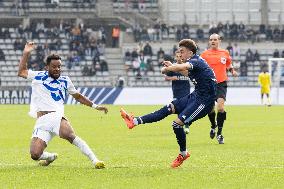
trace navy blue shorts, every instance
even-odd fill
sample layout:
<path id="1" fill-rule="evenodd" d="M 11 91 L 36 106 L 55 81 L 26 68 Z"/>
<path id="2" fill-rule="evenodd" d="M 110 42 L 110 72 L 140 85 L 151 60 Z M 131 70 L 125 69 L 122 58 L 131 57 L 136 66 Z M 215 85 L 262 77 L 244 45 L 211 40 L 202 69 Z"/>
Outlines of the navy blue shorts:
<path id="1" fill-rule="evenodd" d="M 209 113 L 211 112 L 215 102 L 215 96 L 209 97 L 206 99 L 202 99 L 202 100 L 196 96 L 196 93 L 192 93 L 182 98 L 172 101 L 172 105 L 173 104 L 175 108 L 176 114 L 178 114 L 178 118 L 185 124 L 189 124 L 189 125 L 193 122 L 205 116 Z"/>

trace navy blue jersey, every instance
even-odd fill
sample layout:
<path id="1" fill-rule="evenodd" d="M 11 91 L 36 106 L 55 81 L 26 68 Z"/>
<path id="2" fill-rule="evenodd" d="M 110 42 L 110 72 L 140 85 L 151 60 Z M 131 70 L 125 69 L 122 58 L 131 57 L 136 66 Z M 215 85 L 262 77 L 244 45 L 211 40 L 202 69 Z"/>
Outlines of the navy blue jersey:
<path id="1" fill-rule="evenodd" d="M 188 77 L 176 72 L 168 72 L 166 75 L 171 77 L 176 76 L 177 78 L 177 80 L 173 80 L 172 82 L 172 86 L 173 98 L 176 99 L 181 98 L 189 94 L 190 92 L 190 88 L 189 77 Z"/>
<path id="2" fill-rule="evenodd" d="M 187 64 L 188 63 L 193 67 L 188 70 L 189 74 L 189 77 L 195 86 L 195 93 L 197 94 L 197 98 L 200 99 L 207 99 L 216 96 L 216 80 L 215 75 L 213 71 L 208 65 L 205 61 L 204 59 L 197 55 L 194 55 L 192 58 L 187 60 Z"/>

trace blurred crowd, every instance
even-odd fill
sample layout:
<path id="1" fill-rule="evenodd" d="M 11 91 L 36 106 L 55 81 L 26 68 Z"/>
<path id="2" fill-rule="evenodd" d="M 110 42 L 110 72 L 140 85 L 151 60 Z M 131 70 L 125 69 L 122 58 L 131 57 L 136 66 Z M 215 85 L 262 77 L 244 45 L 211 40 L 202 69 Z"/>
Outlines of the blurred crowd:
<path id="1" fill-rule="evenodd" d="M 134 38 L 136 42 L 143 41 L 160 41 L 166 39 L 175 39 L 179 41 L 184 38 L 190 38 L 203 41 L 206 40 L 209 35 L 213 33 L 217 33 L 221 36 L 226 40 L 233 41 L 249 41 L 253 43 L 268 40 L 266 41 L 280 42 L 284 42 L 284 27 L 280 28 L 280 26 L 273 26 L 261 24 L 262 25 L 251 27 L 253 26 L 247 26 L 241 22 L 237 23 L 233 22 L 233 23 L 228 22 L 224 23 L 220 22 L 218 24 L 212 23 L 207 26 L 193 27 L 186 23 L 180 26 L 169 26 L 165 23 L 159 20 L 153 25 L 141 25 L 137 24 L 132 28 L 128 28 L 128 32 L 133 34 Z"/>

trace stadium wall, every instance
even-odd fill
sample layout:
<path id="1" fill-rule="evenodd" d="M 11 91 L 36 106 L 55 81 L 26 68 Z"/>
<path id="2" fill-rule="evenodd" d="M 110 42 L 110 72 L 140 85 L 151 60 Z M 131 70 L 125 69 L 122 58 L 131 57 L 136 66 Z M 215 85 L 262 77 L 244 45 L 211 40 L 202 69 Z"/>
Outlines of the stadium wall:
<path id="1" fill-rule="evenodd" d="M 99 88 L 79 87 L 78 89 L 81 93 L 89 98 L 93 101 L 98 104 L 104 104 L 127 105 L 161 105 L 166 104 L 170 102 L 172 98 L 172 93 L 171 88 L 104 88 Z M 226 105 L 260 105 L 260 88 L 228 88 L 227 100 Z M 30 89 L 14 90 L 4 90 L 0 89 L 0 104 L 29 104 L 31 91 Z M 279 104 L 284 106 L 284 98 L 280 98 L 284 96 L 284 88 L 280 88 L 279 93 Z M 70 95 L 65 99 L 65 103 L 70 104 L 79 104 Z M 275 104 L 277 93 L 276 89 L 272 87 L 271 95 L 272 99 L 272 103 Z"/>

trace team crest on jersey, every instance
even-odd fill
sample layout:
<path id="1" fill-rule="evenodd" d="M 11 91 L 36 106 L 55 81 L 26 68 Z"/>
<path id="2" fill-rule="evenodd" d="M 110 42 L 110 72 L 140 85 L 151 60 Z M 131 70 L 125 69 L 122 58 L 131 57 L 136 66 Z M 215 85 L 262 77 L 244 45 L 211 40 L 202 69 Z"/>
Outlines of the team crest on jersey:
<path id="1" fill-rule="evenodd" d="M 221 57 L 221 62 L 222 64 L 226 64 L 226 58 L 225 57 Z"/>

